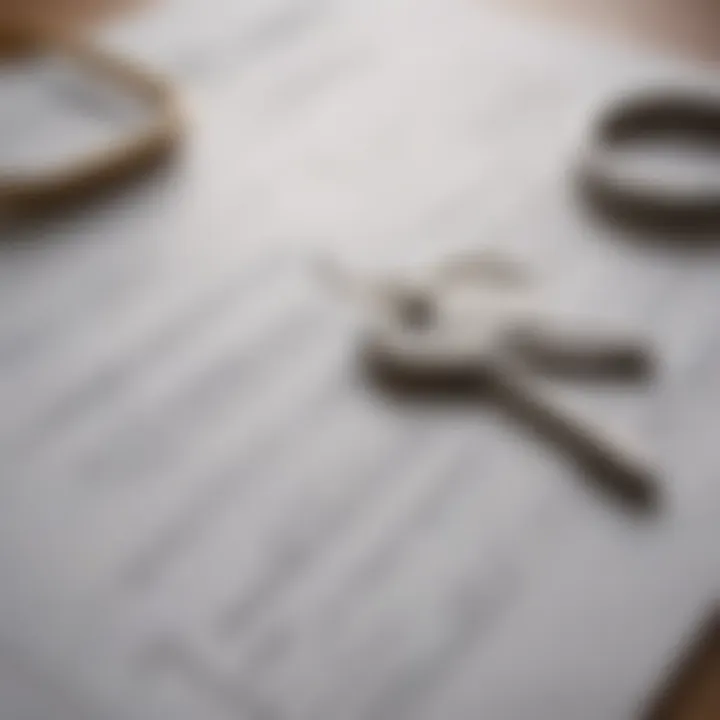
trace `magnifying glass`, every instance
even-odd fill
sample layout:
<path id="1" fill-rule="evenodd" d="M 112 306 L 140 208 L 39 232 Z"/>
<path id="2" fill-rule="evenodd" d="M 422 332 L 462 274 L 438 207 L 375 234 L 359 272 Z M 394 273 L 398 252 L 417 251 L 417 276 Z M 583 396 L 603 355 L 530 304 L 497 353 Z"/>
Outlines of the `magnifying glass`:
<path id="1" fill-rule="evenodd" d="M 166 82 L 127 60 L 115 57 L 74 36 L 53 32 L 15 28 L 0 32 L 0 94 L 3 98 L 0 114 L 0 212 L 12 214 L 24 214 L 82 199 L 100 190 L 143 173 L 167 159 L 179 145 L 183 126 L 181 113 L 174 93 Z"/>

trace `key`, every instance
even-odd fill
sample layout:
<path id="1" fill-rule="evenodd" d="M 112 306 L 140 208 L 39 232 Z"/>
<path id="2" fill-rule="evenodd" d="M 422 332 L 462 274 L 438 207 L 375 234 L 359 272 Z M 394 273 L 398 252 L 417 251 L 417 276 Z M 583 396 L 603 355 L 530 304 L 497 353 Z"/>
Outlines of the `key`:
<path id="1" fill-rule="evenodd" d="M 554 359 L 559 366 L 573 364 L 604 371 L 622 359 L 645 363 L 651 357 L 644 345 L 629 335 L 594 337 L 591 330 L 554 323 L 552 316 L 533 297 L 531 281 L 499 257 L 481 258 L 443 265 L 435 274 L 381 283 L 376 289 L 362 344 L 364 358 L 375 379 L 386 388 L 421 396 L 440 393 L 473 398 L 478 390 L 491 396 L 538 430 L 563 444 L 605 487 L 635 507 L 648 508 L 657 504 L 657 468 L 647 455 L 627 439 L 597 425 L 566 408 L 538 384 L 536 373 Z"/>

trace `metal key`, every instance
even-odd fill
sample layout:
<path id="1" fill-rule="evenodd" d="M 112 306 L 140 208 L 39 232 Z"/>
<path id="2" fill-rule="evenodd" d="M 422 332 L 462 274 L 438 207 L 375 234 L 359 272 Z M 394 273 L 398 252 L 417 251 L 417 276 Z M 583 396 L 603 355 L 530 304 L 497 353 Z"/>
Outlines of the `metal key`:
<path id="1" fill-rule="evenodd" d="M 375 377 L 391 389 L 411 391 L 422 396 L 434 392 L 468 394 L 481 388 L 542 431 L 560 441 L 614 492 L 638 506 L 647 507 L 656 501 L 656 470 L 650 460 L 626 439 L 617 437 L 561 405 L 536 382 L 536 372 L 548 369 L 548 359 L 561 367 L 563 362 L 596 372 L 613 372 L 629 364 L 647 371 L 651 363 L 648 346 L 628 334 L 595 338 L 587 326 L 570 328 L 558 325 L 532 294 L 532 284 L 522 267 L 499 255 L 479 255 L 446 263 L 425 277 L 399 278 L 363 288 L 370 303 L 369 322 L 363 340 L 364 356 Z"/>

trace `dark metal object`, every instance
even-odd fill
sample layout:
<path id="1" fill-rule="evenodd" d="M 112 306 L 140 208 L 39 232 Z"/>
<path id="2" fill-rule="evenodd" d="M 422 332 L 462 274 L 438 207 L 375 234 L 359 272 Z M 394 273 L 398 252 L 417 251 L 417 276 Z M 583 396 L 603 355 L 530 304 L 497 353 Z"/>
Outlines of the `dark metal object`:
<path id="1" fill-rule="evenodd" d="M 392 292 L 379 292 L 362 352 L 372 375 L 388 391 L 421 398 L 475 398 L 479 393 L 489 395 L 539 431 L 564 445 L 593 477 L 601 477 L 604 486 L 631 506 L 647 510 L 658 506 L 657 470 L 644 454 L 627 442 L 562 406 L 536 382 L 538 373 L 547 373 L 608 377 L 646 374 L 652 366 L 649 350 L 638 338 L 605 332 L 594 336 L 588 322 L 570 328 L 543 311 L 514 284 L 507 285 L 491 272 L 498 262 L 495 257 L 484 269 L 481 255 L 472 261 L 464 259 L 460 264 L 477 270 L 456 282 L 457 275 L 447 270 L 457 266 L 456 261 L 441 265 L 426 281 L 404 284 L 400 279 Z"/>
<path id="2" fill-rule="evenodd" d="M 649 141 L 659 145 L 680 140 L 720 151 L 720 96 L 677 90 L 641 94 L 617 102 L 600 116 L 591 131 L 588 146 L 580 162 L 579 177 L 582 190 L 593 206 L 612 218 L 637 225 L 674 229 L 706 228 L 720 224 L 720 165 L 717 174 L 717 181 L 685 188 L 668 177 L 644 177 L 640 180 L 629 177 L 621 166 L 629 150 Z"/>

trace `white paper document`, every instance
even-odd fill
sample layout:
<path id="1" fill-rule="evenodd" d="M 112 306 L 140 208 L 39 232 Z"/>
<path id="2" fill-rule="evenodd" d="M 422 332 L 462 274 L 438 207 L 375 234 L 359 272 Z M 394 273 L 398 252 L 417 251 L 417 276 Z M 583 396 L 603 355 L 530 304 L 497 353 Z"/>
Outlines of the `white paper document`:
<path id="1" fill-rule="evenodd" d="M 567 169 L 597 105 L 614 94 L 656 82 L 713 83 L 714 77 L 667 61 L 489 13 L 468 0 L 365 2 L 186 0 L 157 8 L 104 32 L 97 40 L 171 77 L 181 97 L 189 126 L 186 147 L 176 165 L 115 195 L 42 222 L 0 225 L 0 716 L 5 720 L 401 720 L 623 720 L 636 717 L 718 597 L 720 586 L 720 256 L 638 242 L 582 213 Z M 565 455 L 491 404 L 419 410 L 387 402 L 361 380 L 349 307 L 321 285 L 311 263 L 325 249 L 372 267 L 487 245 L 501 246 L 534 264 L 554 301 L 607 318 L 637 323 L 656 341 L 661 362 L 655 380 L 638 386 L 566 386 L 567 401 L 600 423 L 637 435 L 661 460 L 661 509 L 638 517 L 603 495 Z"/>

